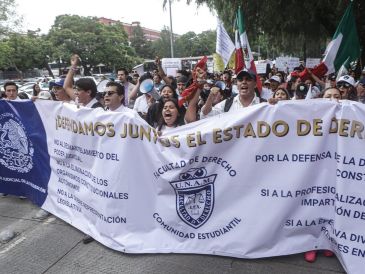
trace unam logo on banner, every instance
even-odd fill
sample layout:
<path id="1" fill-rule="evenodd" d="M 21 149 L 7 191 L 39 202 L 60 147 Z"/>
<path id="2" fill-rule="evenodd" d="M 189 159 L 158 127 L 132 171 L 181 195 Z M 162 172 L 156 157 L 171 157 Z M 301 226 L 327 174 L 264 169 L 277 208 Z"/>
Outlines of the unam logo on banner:
<path id="1" fill-rule="evenodd" d="M 32 169 L 33 165 L 32 159 L 34 152 L 33 143 L 26 137 L 25 129 L 20 120 L 16 118 L 13 114 L 9 113 L 4 114 L 0 115 L 0 164 L 11 170 L 17 171 L 21 173 L 28 173 Z"/>
<path id="2" fill-rule="evenodd" d="M 200 227 L 206 223 L 212 214 L 214 206 L 214 184 L 217 174 L 207 175 L 207 170 L 203 167 L 199 168 L 190 168 L 187 172 L 179 174 L 180 180 L 171 182 L 170 183 L 175 190 L 176 196 L 176 209 L 179 217 L 188 225 L 196 229 Z"/>
<path id="3" fill-rule="evenodd" d="M 0 193 L 4 193 L 19 196 L 26 196 L 38 206 L 42 206 L 47 196 L 47 189 L 51 173 L 50 160 L 47 143 L 47 138 L 41 118 L 33 102 L 29 101 L 10 101 L 0 100 Z"/>

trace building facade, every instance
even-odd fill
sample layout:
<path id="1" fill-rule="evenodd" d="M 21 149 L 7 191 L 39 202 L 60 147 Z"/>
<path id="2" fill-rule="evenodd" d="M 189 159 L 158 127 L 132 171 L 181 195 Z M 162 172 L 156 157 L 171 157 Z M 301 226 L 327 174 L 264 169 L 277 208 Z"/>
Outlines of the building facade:
<path id="1" fill-rule="evenodd" d="M 102 17 L 97 19 L 101 24 L 110 25 L 122 24 L 126 33 L 127 33 L 128 37 L 129 41 L 133 35 L 133 29 L 138 26 L 140 26 L 140 22 L 136 21 L 131 23 L 132 24 L 125 23 L 118 21 Z M 160 31 L 158 31 L 150 29 L 143 27 L 141 27 L 142 30 L 146 39 L 150 41 L 154 41 L 160 39 Z"/>

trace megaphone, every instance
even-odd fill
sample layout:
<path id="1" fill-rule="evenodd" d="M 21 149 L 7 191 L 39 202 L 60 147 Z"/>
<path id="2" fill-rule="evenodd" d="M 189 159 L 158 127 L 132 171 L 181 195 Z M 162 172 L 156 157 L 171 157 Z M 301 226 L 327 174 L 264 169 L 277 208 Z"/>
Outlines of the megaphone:
<path id="1" fill-rule="evenodd" d="M 214 86 L 219 88 L 221 90 L 225 90 L 226 89 L 226 85 L 225 82 L 221 81 L 216 81 L 214 85 Z"/>
<path id="2" fill-rule="evenodd" d="M 140 83 L 140 89 L 141 93 L 145 94 L 149 94 L 156 100 L 158 100 L 160 98 L 160 94 L 158 92 L 154 87 L 154 84 L 152 79 L 146 79 Z"/>
<path id="3" fill-rule="evenodd" d="M 107 83 L 111 81 L 106 79 L 104 80 L 103 80 L 100 82 L 99 83 L 97 86 L 97 92 L 99 93 L 103 93 L 105 90 Z"/>

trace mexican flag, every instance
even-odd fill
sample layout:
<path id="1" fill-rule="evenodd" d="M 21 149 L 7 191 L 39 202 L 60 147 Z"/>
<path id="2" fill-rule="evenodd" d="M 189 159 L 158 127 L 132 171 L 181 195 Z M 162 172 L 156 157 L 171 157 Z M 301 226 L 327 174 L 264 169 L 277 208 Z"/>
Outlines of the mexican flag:
<path id="1" fill-rule="evenodd" d="M 235 54 L 235 69 L 236 75 L 240 71 L 245 68 L 248 70 L 253 70 L 257 76 L 256 66 L 255 68 L 254 58 L 252 53 L 250 47 L 247 35 L 244 17 L 241 7 L 239 7 L 236 16 L 235 40 L 236 53 Z M 256 81 L 258 89 L 261 91 L 262 87 L 261 82 L 256 75 Z"/>
<path id="2" fill-rule="evenodd" d="M 313 73 L 319 77 L 335 72 L 337 72 L 343 65 L 347 68 L 352 61 L 356 61 L 360 56 L 360 45 L 356 28 L 355 19 L 353 15 L 352 7 L 353 3 L 351 1 L 343 16 L 331 41 L 328 45 L 325 52 L 324 57 L 321 63 L 312 70 Z"/>

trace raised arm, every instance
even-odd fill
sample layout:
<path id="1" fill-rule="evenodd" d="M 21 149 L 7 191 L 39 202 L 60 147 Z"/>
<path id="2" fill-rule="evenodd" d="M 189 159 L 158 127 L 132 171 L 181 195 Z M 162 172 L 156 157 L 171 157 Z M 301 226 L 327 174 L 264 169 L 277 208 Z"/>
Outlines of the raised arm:
<path id="1" fill-rule="evenodd" d="M 213 104 L 215 98 L 219 92 L 220 89 L 217 87 L 213 87 L 210 92 L 205 104 L 204 105 L 201 110 L 201 111 L 203 114 L 205 116 L 209 114 L 211 112 Z"/>
<path id="2" fill-rule="evenodd" d="M 157 56 L 156 55 L 155 62 L 155 63 L 157 67 L 159 76 L 162 78 L 165 83 L 171 85 L 172 81 L 170 78 L 168 78 L 162 67 L 160 58 Z"/>
<path id="3" fill-rule="evenodd" d="M 186 123 L 190 123 L 196 121 L 197 119 L 197 112 L 198 102 L 201 90 L 202 89 L 198 89 L 195 93 L 192 99 L 189 101 L 187 109 L 184 118 Z"/>
<path id="4" fill-rule="evenodd" d="M 129 100 L 135 100 L 137 98 L 138 92 L 140 85 L 140 77 L 139 77 L 136 84 L 133 88 L 131 92 L 128 97 Z"/>
<path id="5" fill-rule="evenodd" d="M 76 54 L 75 54 L 71 56 L 71 61 L 70 59 L 71 66 L 68 72 L 63 86 L 65 90 L 69 97 L 73 100 L 75 100 L 75 97 L 73 87 L 73 79 L 75 74 L 77 70 L 81 60 L 79 56 Z"/>
<path id="6" fill-rule="evenodd" d="M 309 74 L 314 80 L 316 82 L 320 85 L 323 90 L 325 87 L 325 82 L 323 81 L 313 73 L 312 72 L 309 68 L 308 70 Z"/>

